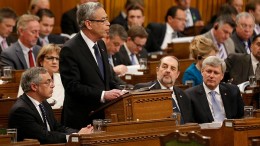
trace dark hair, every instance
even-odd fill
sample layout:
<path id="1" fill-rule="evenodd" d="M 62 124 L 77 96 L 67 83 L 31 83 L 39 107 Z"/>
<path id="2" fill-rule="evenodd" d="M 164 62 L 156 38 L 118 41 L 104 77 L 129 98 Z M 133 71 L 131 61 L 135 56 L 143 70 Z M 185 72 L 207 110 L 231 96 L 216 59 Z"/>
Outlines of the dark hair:
<path id="1" fill-rule="evenodd" d="M 249 10 L 255 11 L 256 7 L 256 5 L 259 5 L 260 4 L 260 0 L 252 0 L 248 1 L 248 3 L 246 4 L 245 11 L 248 12 L 249 12 Z"/>
<path id="2" fill-rule="evenodd" d="M 0 11 L 0 22 L 2 22 L 4 18 L 10 18 L 16 20 L 17 18 L 17 16 L 14 10 L 10 8 L 6 7 L 5 8 L 1 8 Z"/>
<path id="3" fill-rule="evenodd" d="M 40 19 L 41 22 L 43 16 L 48 16 L 46 17 L 54 18 L 55 17 L 52 11 L 48 9 L 41 9 L 36 13 L 36 17 L 37 15 Z"/>
<path id="4" fill-rule="evenodd" d="M 221 15 L 217 18 L 216 23 L 218 23 L 218 25 L 228 24 L 229 25 L 233 28 L 237 27 L 236 26 L 236 25 L 235 21 L 232 19 L 231 15 Z"/>
<path id="5" fill-rule="evenodd" d="M 110 26 L 109 32 L 109 36 L 110 38 L 114 38 L 115 36 L 119 36 L 122 40 L 126 41 L 128 36 L 128 35 L 124 27 L 118 24 L 114 24 Z"/>
<path id="6" fill-rule="evenodd" d="M 127 13 L 128 16 L 128 12 L 131 10 L 140 10 L 144 16 L 144 13 L 143 8 L 139 7 L 141 6 L 135 5 L 131 5 L 129 8 L 128 6 Z"/>
<path id="7" fill-rule="evenodd" d="M 237 15 L 238 13 L 235 7 L 231 5 L 227 4 L 223 4 L 220 8 L 219 11 L 218 16 L 223 15 Z"/>
<path id="8" fill-rule="evenodd" d="M 147 38 L 148 36 L 148 34 L 143 26 L 133 26 L 128 30 L 127 34 L 128 32 L 128 37 L 129 37 L 133 40 L 137 37 L 143 38 Z"/>
<path id="9" fill-rule="evenodd" d="M 144 9 L 145 4 L 144 6 L 144 0 L 127 0 L 125 4 L 125 9 L 128 10 L 132 5 L 136 5 L 140 7 L 142 9 Z"/>
<path id="10" fill-rule="evenodd" d="M 260 34 L 259 34 L 255 36 L 254 36 L 252 40 L 252 42 L 255 42 L 258 37 L 260 37 Z"/>
<path id="11" fill-rule="evenodd" d="M 170 17 L 175 18 L 177 11 L 178 10 L 183 10 L 181 7 L 177 6 L 172 6 L 174 7 L 170 7 L 167 12 L 165 18 L 165 22 L 167 22 L 168 16 L 172 16 Z"/>

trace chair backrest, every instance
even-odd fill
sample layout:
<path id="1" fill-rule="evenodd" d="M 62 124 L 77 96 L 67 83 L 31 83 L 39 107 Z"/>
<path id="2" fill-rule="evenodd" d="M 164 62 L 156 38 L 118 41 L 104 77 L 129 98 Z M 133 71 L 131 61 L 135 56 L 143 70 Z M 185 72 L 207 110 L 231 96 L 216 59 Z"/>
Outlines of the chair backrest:
<path id="1" fill-rule="evenodd" d="M 198 133 L 194 131 L 186 132 L 181 132 L 177 130 L 173 132 L 166 135 L 164 135 L 160 136 L 160 142 L 161 146 L 210 146 L 212 145 L 210 139 L 212 138 L 205 136 L 203 136 Z"/>

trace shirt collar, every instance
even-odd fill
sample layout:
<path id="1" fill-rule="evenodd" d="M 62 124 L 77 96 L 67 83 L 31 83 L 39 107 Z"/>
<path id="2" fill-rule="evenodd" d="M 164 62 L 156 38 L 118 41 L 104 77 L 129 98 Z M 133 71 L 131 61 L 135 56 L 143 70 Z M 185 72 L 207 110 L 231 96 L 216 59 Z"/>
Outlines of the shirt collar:
<path id="1" fill-rule="evenodd" d="M 126 50 L 128 55 L 130 56 L 132 54 L 130 50 L 128 48 L 125 42 L 124 45 L 124 46 Z"/>
<path id="2" fill-rule="evenodd" d="M 83 32 L 81 29 L 80 33 L 84 41 L 85 41 L 89 48 L 93 48 L 93 47 L 95 44 L 95 42 L 94 42 L 87 37 Z"/>
<path id="3" fill-rule="evenodd" d="M 28 54 L 28 53 L 31 49 L 33 52 L 33 47 L 31 48 L 29 48 L 23 45 L 23 44 L 18 38 L 18 42 L 21 47 L 24 54 Z"/>
<path id="4" fill-rule="evenodd" d="M 167 87 L 166 87 L 160 83 L 159 79 L 158 81 L 161 87 L 161 89 L 168 89 Z M 169 89 L 172 90 L 173 90 L 173 86 L 172 85 Z"/>
<path id="5" fill-rule="evenodd" d="M 30 100 L 31 100 L 35 107 L 39 106 L 40 102 L 38 101 L 26 94 Z"/>
<path id="6" fill-rule="evenodd" d="M 205 83 L 203 81 L 203 86 L 206 93 L 207 94 L 212 91 L 214 91 L 218 94 L 220 95 L 219 85 L 213 90 L 211 90 L 207 87 Z"/>
<path id="7" fill-rule="evenodd" d="M 174 30 L 170 25 L 169 23 L 166 23 L 166 33 L 172 34 L 174 31 Z"/>
<path id="8" fill-rule="evenodd" d="M 0 38 L 0 43 L 5 39 L 7 38 L 3 38 L 1 35 Z"/>

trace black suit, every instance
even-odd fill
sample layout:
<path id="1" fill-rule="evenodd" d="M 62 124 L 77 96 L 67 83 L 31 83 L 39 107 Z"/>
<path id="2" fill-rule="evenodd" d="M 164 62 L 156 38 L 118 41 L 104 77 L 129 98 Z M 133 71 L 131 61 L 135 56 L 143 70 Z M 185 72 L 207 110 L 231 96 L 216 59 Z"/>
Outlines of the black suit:
<path id="1" fill-rule="evenodd" d="M 66 38 L 62 36 L 53 34 L 50 34 L 48 37 L 48 39 L 49 43 L 58 44 L 64 44 L 66 40 Z M 43 46 L 41 40 L 40 42 L 40 38 L 39 40 L 38 38 L 37 45 L 42 46 Z"/>
<path id="2" fill-rule="evenodd" d="M 21 141 L 25 139 L 38 139 L 41 144 L 52 143 L 65 143 L 66 141 L 66 135 L 76 132 L 78 132 L 78 130 L 73 129 L 62 126 L 61 124 L 57 122 L 54 116 L 51 106 L 45 101 L 43 101 L 43 105 L 44 105 L 49 126 L 50 126 L 51 131 L 47 131 L 47 128 L 46 128 L 40 115 L 35 106 L 25 93 L 18 98 L 18 99 L 11 109 L 9 114 L 8 125 L 9 123 L 9 128 L 17 128 L 18 140 L 19 141 Z"/>
<path id="3" fill-rule="evenodd" d="M 94 118 L 104 118 L 104 114 L 102 111 L 94 116 L 90 117 L 89 114 L 93 111 L 99 108 L 102 104 L 100 101 L 102 91 L 107 91 L 115 87 L 115 83 L 112 82 L 110 68 L 108 60 L 106 47 L 103 41 L 101 40 L 97 43 L 101 54 L 104 66 L 104 80 L 102 77 L 101 73 L 97 64 L 92 54 L 89 49 L 87 44 L 83 39 L 80 33 L 79 33 L 64 44 L 60 54 L 60 72 L 62 81 L 65 91 L 65 97 L 63 109 L 64 109 L 63 121 L 65 125 L 74 128 L 79 129 L 86 126 L 91 123 Z"/>
<path id="4" fill-rule="evenodd" d="M 227 120 L 228 119 L 233 119 L 242 118 L 244 113 L 243 112 L 244 103 L 239 90 L 237 86 L 235 85 L 230 84 L 220 83 L 219 88 L 224 107 Z M 192 109 L 194 117 L 195 122 L 200 123 L 206 123 L 213 122 L 214 120 L 210 109 L 205 91 L 203 86 L 202 84 L 188 89 L 184 92 L 190 97 L 191 101 Z"/>
<path id="5" fill-rule="evenodd" d="M 71 9 L 63 14 L 61 20 L 61 25 L 62 33 L 68 34 L 71 35 L 71 34 L 79 32 L 80 29 L 79 28 L 76 18 L 77 7 L 76 7 L 72 9 Z"/>
<path id="6" fill-rule="evenodd" d="M 121 12 L 120 12 L 118 16 L 114 18 L 111 22 L 111 26 L 113 24 L 119 24 L 125 28 L 129 27 L 128 26 L 127 22 L 127 18 L 124 18 Z"/>
<path id="7" fill-rule="evenodd" d="M 241 53 L 248 54 L 246 50 L 245 45 L 241 39 L 237 34 L 236 32 L 233 32 L 232 36 L 231 34 L 231 39 L 232 39 L 235 45 L 235 52 L 237 53 Z M 249 49 L 250 47 L 250 42 L 251 44 L 252 36 L 248 41 Z"/>
<path id="8" fill-rule="evenodd" d="M 178 105 L 180 109 L 182 118 L 183 118 L 184 122 L 185 123 L 189 122 L 193 122 L 194 121 L 192 115 L 191 106 L 191 102 L 187 95 L 179 88 L 174 86 L 173 89 L 175 95 L 178 102 Z M 140 83 L 135 85 L 134 89 L 139 89 L 145 87 L 152 87 L 149 89 L 153 90 L 157 89 L 161 89 L 161 87 L 158 81 L 151 81 L 153 82 L 144 83 Z"/>
<path id="9" fill-rule="evenodd" d="M 128 66 L 128 65 L 132 65 L 132 63 L 130 59 L 126 49 L 124 45 L 122 45 L 119 51 L 120 52 L 118 52 L 112 56 L 113 58 L 114 67 L 115 66 L 120 65 L 122 64 Z M 136 55 L 137 59 L 143 58 L 147 58 L 148 57 L 147 52 L 144 48 L 137 54 Z"/>

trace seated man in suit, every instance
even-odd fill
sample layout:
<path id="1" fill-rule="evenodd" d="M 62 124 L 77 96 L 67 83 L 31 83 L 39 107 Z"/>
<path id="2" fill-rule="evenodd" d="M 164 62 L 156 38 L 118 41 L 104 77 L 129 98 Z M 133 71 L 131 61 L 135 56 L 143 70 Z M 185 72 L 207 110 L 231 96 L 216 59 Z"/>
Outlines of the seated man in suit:
<path id="1" fill-rule="evenodd" d="M 72 129 L 64 126 L 57 122 L 55 118 L 51 107 L 46 100 L 47 99 L 52 96 L 54 85 L 53 81 L 47 70 L 41 67 L 35 67 L 27 70 L 23 73 L 21 80 L 21 86 L 25 93 L 18 98 L 16 102 L 11 109 L 8 120 L 8 128 L 17 128 L 18 134 L 17 138 L 19 142 L 20 141 L 30 138 L 31 139 L 38 139 L 41 144 L 63 143 L 67 143 L 66 135 L 77 132 L 80 134 L 87 134 L 92 132 L 93 127 L 89 125 L 81 130 Z"/>
<path id="2" fill-rule="evenodd" d="M 183 31 L 184 31 L 186 22 L 186 15 L 185 11 L 181 8 L 176 6 L 172 6 L 174 7 L 169 8 L 165 17 L 165 24 L 156 23 L 152 23 L 148 24 L 147 28 L 150 30 L 153 37 L 156 42 L 157 46 L 160 46 L 161 49 L 166 49 L 168 45 L 168 43 L 171 43 L 173 38 L 183 37 L 183 34 L 179 33 Z"/>
<path id="3" fill-rule="evenodd" d="M 113 54 L 114 61 L 114 65 L 120 65 L 122 64 L 127 66 L 130 65 L 138 65 L 139 63 L 139 59 L 142 58 L 147 58 L 147 53 L 145 49 L 143 48 L 147 40 L 148 35 L 145 29 L 141 26 L 132 26 L 128 31 L 128 36 L 126 41 L 122 47 L 120 48 L 119 52 L 114 55 Z"/>
<path id="4" fill-rule="evenodd" d="M 3 50 L 9 47 L 11 44 L 12 43 L 16 41 L 16 39 L 10 35 L 13 31 L 14 25 L 15 27 L 17 17 L 16 12 L 9 8 L 1 8 L 0 11 L 0 55 L 2 51 Z"/>
<path id="5" fill-rule="evenodd" d="M 39 38 L 37 42 L 37 45 L 42 46 L 46 45 L 50 43 L 57 44 L 64 44 L 66 39 L 66 38 L 59 35 L 51 34 L 52 31 L 54 26 L 55 18 L 55 17 L 51 10 L 47 9 L 42 9 L 38 11 L 36 15 L 40 18 L 39 22 L 40 26 Z"/>
<path id="6" fill-rule="evenodd" d="M 186 23 L 186 27 L 199 26 L 204 26 L 204 22 L 201 20 L 200 11 L 199 13 L 198 9 L 190 7 L 190 4 L 191 0 L 175 0 L 177 5 L 181 7 L 185 10 L 187 20 Z"/>
<path id="7" fill-rule="evenodd" d="M 235 51 L 235 46 L 231 38 L 230 37 L 236 24 L 235 23 L 230 15 L 223 15 L 219 16 L 214 24 L 213 28 L 209 31 L 202 35 L 205 36 L 207 38 L 211 39 L 215 45 L 218 49 L 218 53 L 215 55 L 217 56 L 223 59 L 224 59 L 229 55 L 227 54 L 234 53 Z"/>
<path id="8" fill-rule="evenodd" d="M 40 46 L 36 45 L 39 35 L 40 28 L 39 21 L 38 23 L 39 19 L 38 17 L 34 15 L 24 14 L 19 19 L 17 23 L 17 31 L 19 35 L 18 41 L 13 44 L 8 48 L 2 51 L 1 56 L 1 65 L 4 66 L 11 66 L 14 68 L 12 69 L 20 70 L 27 69 L 35 66 L 35 61 L 37 56 L 40 49 Z"/>
<path id="9" fill-rule="evenodd" d="M 232 35 L 231 37 L 235 45 L 235 52 L 237 53 L 241 53 L 250 54 L 251 51 L 250 48 L 251 43 L 254 29 L 255 25 L 255 20 L 254 16 L 246 12 L 241 12 L 243 13 L 239 13 L 236 17 L 236 21 L 237 25 L 235 31 Z"/>
<path id="10" fill-rule="evenodd" d="M 191 104 L 190 100 L 182 90 L 174 85 L 175 81 L 178 77 L 180 72 L 179 69 L 179 63 L 177 58 L 173 56 L 167 56 L 163 58 L 162 58 L 157 68 L 157 80 L 155 81 L 150 82 L 146 83 L 140 83 L 135 86 L 134 89 L 138 89 L 143 87 L 147 87 L 150 89 L 169 89 L 173 90 L 173 110 L 176 112 L 181 112 L 181 115 L 184 123 L 191 122 L 193 121 L 192 113 L 191 108 Z"/>
<path id="11" fill-rule="evenodd" d="M 260 8 L 260 1 L 258 0 L 250 0 L 252 1 L 248 1 L 246 5 L 245 11 L 249 13 L 254 16 L 255 20 L 254 32 L 253 34 L 254 36 L 260 34 L 260 12 L 259 14 Z"/>
<path id="12" fill-rule="evenodd" d="M 260 59 L 260 34 L 258 35 L 257 35 L 253 38 L 251 46 L 251 53 L 249 54 L 242 54 L 238 53 L 230 54 L 226 60 L 225 61 L 227 66 L 227 70 L 225 75 L 228 75 L 229 78 L 231 78 L 233 84 L 239 84 L 249 80 L 249 76 L 254 75 L 256 75 L 257 78 L 260 79 L 260 63 L 259 65 Z"/>
<path id="13" fill-rule="evenodd" d="M 224 119 L 233 119 L 242 118 L 244 114 L 243 110 L 244 106 L 243 100 L 240 93 L 239 88 L 235 85 L 224 83 L 220 83 L 224 76 L 224 73 L 226 69 L 226 65 L 224 61 L 218 57 L 214 56 L 209 56 L 204 60 L 202 64 L 202 68 L 203 84 L 190 88 L 185 91 L 191 100 L 192 110 L 194 117 L 195 122 L 200 123 L 219 122 L 223 122 Z"/>

